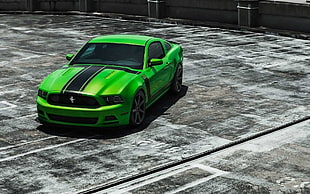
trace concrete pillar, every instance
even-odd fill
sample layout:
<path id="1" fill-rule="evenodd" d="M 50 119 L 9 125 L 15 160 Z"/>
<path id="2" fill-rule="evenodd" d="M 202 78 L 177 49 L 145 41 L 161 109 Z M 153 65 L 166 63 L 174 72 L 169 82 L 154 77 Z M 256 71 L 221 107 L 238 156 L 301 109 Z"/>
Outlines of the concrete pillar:
<path id="1" fill-rule="evenodd" d="M 79 10 L 83 12 L 92 12 L 94 7 L 93 4 L 94 4 L 93 0 L 79 0 Z"/>
<path id="2" fill-rule="evenodd" d="M 150 0 L 146 1 L 148 2 L 148 16 L 154 18 L 164 18 L 165 16 L 165 1 L 163 0 Z"/>
<path id="3" fill-rule="evenodd" d="M 259 13 L 259 9 L 258 4 L 259 4 L 259 0 L 237 0 L 238 4 L 237 8 L 238 10 L 238 22 L 239 26 L 255 27 L 258 26 Z"/>
<path id="4" fill-rule="evenodd" d="M 26 8 L 27 11 L 33 11 L 37 10 L 38 4 L 39 3 L 38 0 L 25 0 Z"/>

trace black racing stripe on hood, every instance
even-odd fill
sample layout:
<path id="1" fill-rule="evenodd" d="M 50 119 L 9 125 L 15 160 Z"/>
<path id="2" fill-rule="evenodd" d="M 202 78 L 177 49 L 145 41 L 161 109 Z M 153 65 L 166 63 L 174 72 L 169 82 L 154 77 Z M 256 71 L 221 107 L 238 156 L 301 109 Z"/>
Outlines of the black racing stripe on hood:
<path id="1" fill-rule="evenodd" d="M 80 89 L 80 91 L 83 91 L 86 87 L 92 80 L 94 78 L 101 72 L 105 69 L 107 68 L 101 66 L 101 68 L 94 73 L 93 74 L 83 85 Z"/>
<path id="2" fill-rule="evenodd" d="M 140 74 L 141 73 L 140 71 L 132 70 L 129 69 L 124 67 L 117 67 L 109 66 L 105 65 L 105 68 L 108 69 L 119 70 L 124 71 L 128 73 L 136 74 Z M 74 65 L 74 66 L 71 67 L 89 67 L 90 65 Z M 102 67 L 102 65 L 100 66 L 91 65 L 92 66 L 97 67 Z M 63 67 L 63 69 L 70 68 L 68 67 Z"/>
<path id="3" fill-rule="evenodd" d="M 90 66 L 82 70 L 84 71 L 80 73 L 76 76 L 75 75 L 73 80 L 68 82 L 69 83 L 67 86 L 67 83 L 63 89 L 64 93 L 66 91 L 82 91 L 80 90 L 86 87 L 86 86 L 90 81 L 92 79 L 101 71 L 105 68 L 101 66 Z"/>
<path id="4" fill-rule="evenodd" d="M 64 85 L 62 89 L 62 94 L 65 90 L 69 85 L 69 83 L 70 85 L 72 81 L 86 70 L 88 69 L 86 67 L 82 69 L 77 73 Z"/>
<path id="5" fill-rule="evenodd" d="M 124 71 L 128 73 L 136 74 L 140 74 L 141 72 L 133 70 L 128 69 L 126 68 L 118 67 L 114 67 L 106 66 L 106 69 L 119 70 Z"/>

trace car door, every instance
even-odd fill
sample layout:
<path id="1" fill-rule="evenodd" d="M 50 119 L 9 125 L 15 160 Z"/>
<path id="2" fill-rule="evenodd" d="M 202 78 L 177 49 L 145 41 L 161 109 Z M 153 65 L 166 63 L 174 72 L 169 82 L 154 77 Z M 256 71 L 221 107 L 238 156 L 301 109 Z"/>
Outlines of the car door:
<path id="1" fill-rule="evenodd" d="M 162 91 L 168 87 L 169 85 L 169 80 L 171 72 L 170 64 L 166 56 L 165 51 L 161 42 L 160 41 L 156 41 L 152 43 L 151 43 L 148 48 L 148 61 L 149 63 L 151 59 L 161 59 L 163 63 L 155 65 L 148 64 L 148 67 L 146 72 L 150 83 L 150 92 L 151 98 L 155 98 L 162 93 Z"/>

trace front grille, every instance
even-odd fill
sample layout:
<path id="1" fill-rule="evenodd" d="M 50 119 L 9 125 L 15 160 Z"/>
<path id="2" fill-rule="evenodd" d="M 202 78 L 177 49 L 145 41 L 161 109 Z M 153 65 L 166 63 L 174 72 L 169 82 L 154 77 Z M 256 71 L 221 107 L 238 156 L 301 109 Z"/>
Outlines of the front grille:
<path id="1" fill-rule="evenodd" d="M 79 95 L 81 94 L 75 94 L 65 93 L 63 94 L 50 94 L 48 97 L 48 103 L 52 104 L 53 105 L 59 105 L 73 107 L 92 107 L 96 108 L 99 107 L 99 103 L 97 101 L 94 97 Z"/>
<path id="2" fill-rule="evenodd" d="M 77 117 L 63 116 L 51 114 L 48 114 L 48 117 L 52 120 L 62 122 L 74 123 L 85 124 L 96 124 L 98 119 L 96 118 L 91 118 Z"/>

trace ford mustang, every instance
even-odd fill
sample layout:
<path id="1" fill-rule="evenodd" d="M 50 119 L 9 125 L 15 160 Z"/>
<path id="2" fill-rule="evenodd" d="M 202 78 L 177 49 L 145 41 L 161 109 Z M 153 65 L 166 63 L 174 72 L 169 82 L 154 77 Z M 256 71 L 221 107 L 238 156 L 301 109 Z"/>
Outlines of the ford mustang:
<path id="1" fill-rule="evenodd" d="M 89 41 L 75 54 L 69 54 L 65 57 L 69 62 L 64 66 L 49 75 L 43 80 L 38 89 L 37 102 L 38 119 L 43 123 L 47 123 L 80 126 L 103 127 L 126 125 L 137 126 L 144 122 L 146 113 L 146 109 L 168 91 L 177 94 L 181 91 L 183 71 L 182 65 L 183 53 L 181 46 L 176 43 L 148 36 L 132 35 L 107 35 L 97 37 Z"/>

